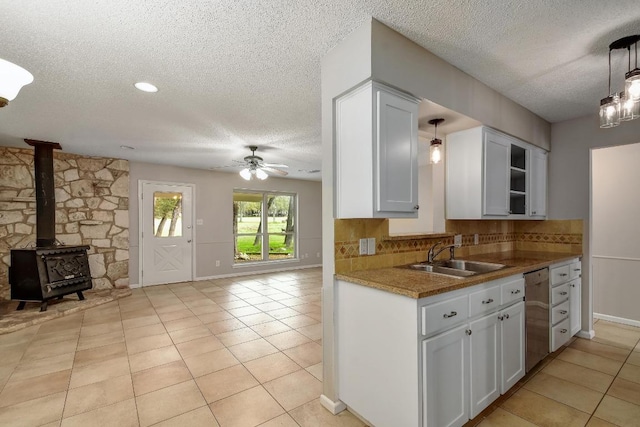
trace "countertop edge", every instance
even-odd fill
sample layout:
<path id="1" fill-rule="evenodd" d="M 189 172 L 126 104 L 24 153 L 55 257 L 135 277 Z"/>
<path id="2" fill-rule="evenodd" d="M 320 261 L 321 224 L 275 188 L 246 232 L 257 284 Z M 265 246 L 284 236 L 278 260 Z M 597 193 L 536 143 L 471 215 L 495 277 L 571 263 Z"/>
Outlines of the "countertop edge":
<path id="1" fill-rule="evenodd" d="M 467 278 L 454 278 L 413 270 L 394 267 L 337 274 L 333 275 L 336 279 L 381 290 L 415 299 L 419 299 L 452 291 L 476 285 L 498 279 L 528 272 L 547 267 L 554 264 L 570 260 L 582 256 L 582 253 L 539 252 L 539 254 L 549 259 L 533 259 L 525 265 L 512 266 L 493 272 Z M 435 286 L 431 285 L 434 289 L 424 290 L 413 290 L 391 284 L 392 280 L 384 280 L 392 275 L 396 279 L 400 276 L 403 280 L 410 281 L 436 282 Z M 480 260 L 488 259 L 501 258 L 499 253 L 464 258 Z M 535 253 L 529 252 L 521 252 L 524 254 L 530 255 Z M 517 251 L 512 254 L 519 254 Z"/>

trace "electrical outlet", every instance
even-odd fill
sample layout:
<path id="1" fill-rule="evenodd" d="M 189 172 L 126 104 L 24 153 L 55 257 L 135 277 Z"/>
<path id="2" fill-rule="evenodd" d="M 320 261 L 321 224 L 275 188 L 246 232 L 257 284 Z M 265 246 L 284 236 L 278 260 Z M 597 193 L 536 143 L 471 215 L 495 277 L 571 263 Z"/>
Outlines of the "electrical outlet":
<path id="1" fill-rule="evenodd" d="M 203 225 L 203 219 L 196 219 L 196 225 L 200 226 Z"/>
<path id="2" fill-rule="evenodd" d="M 375 238 L 368 238 L 367 246 L 368 246 L 367 254 L 370 255 L 375 255 L 376 251 L 376 243 Z"/>
<path id="3" fill-rule="evenodd" d="M 462 246 L 462 235 L 460 234 L 454 236 L 454 246 L 455 244 L 457 248 L 458 247 Z"/>
<path id="4" fill-rule="evenodd" d="M 321 257 L 321 253 L 319 252 L 317 252 L 317 258 L 320 258 Z"/>
<path id="5" fill-rule="evenodd" d="M 364 238 L 363 238 L 359 240 L 359 254 L 362 255 L 367 255 L 368 251 L 368 239 Z"/>
<path id="6" fill-rule="evenodd" d="M 215 262 L 216 267 L 220 267 L 220 260 L 216 260 L 216 264 Z"/>
<path id="7" fill-rule="evenodd" d="M 476 234 L 474 234 L 474 245 L 478 245 L 479 243 L 479 236 L 476 232 Z"/>

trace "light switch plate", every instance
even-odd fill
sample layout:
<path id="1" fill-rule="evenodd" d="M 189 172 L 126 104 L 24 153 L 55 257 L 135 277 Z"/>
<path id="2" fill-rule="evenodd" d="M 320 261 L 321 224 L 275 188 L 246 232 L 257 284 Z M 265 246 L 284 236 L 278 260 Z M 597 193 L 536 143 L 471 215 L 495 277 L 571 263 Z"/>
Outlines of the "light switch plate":
<path id="1" fill-rule="evenodd" d="M 363 238 L 359 240 L 359 254 L 362 255 L 367 255 L 368 251 L 368 239 L 364 238 Z"/>
<path id="2" fill-rule="evenodd" d="M 457 248 L 458 247 L 462 246 L 462 235 L 460 234 L 458 234 L 454 236 L 454 246 L 455 244 Z"/>
<path id="3" fill-rule="evenodd" d="M 367 242 L 368 249 L 367 254 L 370 255 L 374 255 L 376 252 L 376 243 L 375 238 L 368 238 L 368 244 Z"/>
<path id="4" fill-rule="evenodd" d="M 474 234 L 474 245 L 478 245 L 479 243 L 479 236 L 476 232 L 476 234 Z"/>

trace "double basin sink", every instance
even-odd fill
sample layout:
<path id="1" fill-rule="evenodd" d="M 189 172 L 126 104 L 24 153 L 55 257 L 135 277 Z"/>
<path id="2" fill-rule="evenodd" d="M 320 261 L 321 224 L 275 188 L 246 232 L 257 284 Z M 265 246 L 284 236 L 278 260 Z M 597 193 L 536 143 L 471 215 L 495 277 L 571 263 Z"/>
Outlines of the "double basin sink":
<path id="1" fill-rule="evenodd" d="M 412 264 L 405 266 L 411 269 L 453 277 L 462 278 L 468 277 L 491 272 L 508 267 L 502 264 L 484 262 L 453 259 L 454 260 L 448 260 L 436 261 L 432 263 L 426 263 Z"/>

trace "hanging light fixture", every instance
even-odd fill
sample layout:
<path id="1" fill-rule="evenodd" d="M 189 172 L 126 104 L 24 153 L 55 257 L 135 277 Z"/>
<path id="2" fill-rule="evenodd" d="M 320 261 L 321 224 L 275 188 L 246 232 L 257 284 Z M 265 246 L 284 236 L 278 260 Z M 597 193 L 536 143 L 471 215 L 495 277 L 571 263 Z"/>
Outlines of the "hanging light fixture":
<path id="1" fill-rule="evenodd" d="M 618 39 L 609 45 L 609 78 L 608 83 L 610 95 L 600 101 L 600 128 L 610 128 L 619 125 L 621 121 L 629 121 L 640 117 L 640 70 L 637 65 L 637 44 L 640 39 L 640 35 L 634 35 Z M 625 91 L 617 93 L 613 93 L 611 89 L 611 52 L 618 49 L 627 49 L 628 53 L 628 71 L 625 75 Z M 635 57 L 635 68 L 631 71 L 631 46 L 634 45 Z"/>
<path id="2" fill-rule="evenodd" d="M 442 159 L 443 155 L 442 150 L 442 140 L 437 138 L 437 128 L 440 123 L 444 122 L 445 119 L 441 118 L 435 118 L 437 119 L 432 119 L 428 121 L 428 123 L 435 126 L 434 137 L 430 143 L 430 153 L 429 158 L 431 164 L 435 164 L 439 163 Z"/>
<path id="3" fill-rule="evenodd" d="M 21 88 L 26 85 L 31 83 L 34 79 L 32 74 L 23 68 L 6 60 L 0 59 L 0 108 L 5 106 L 17 96 Z"/>
<path id="4" fill-rule="evenodd" d="M 254 165 L 243 169 L 239 172 L 240 176 L 247 181 L 252 179 L 255 177 L 261 180 L 264 180 L 268 178 L 268 174 L 261 169 Z"/>

